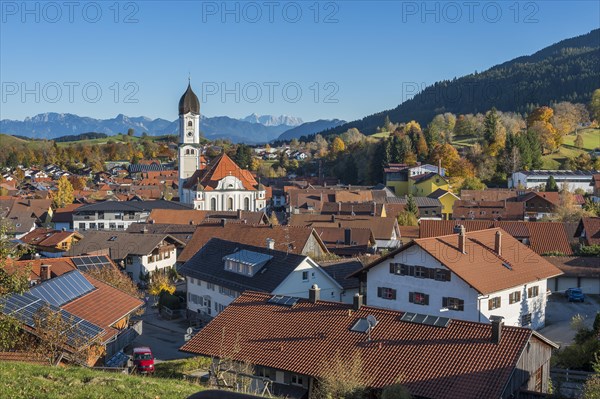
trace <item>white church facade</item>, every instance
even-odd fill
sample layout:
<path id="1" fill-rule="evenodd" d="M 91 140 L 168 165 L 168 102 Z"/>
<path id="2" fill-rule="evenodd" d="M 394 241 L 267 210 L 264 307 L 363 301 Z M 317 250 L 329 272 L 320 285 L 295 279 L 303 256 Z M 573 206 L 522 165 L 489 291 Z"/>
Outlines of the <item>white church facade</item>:
<path id="1" fill-rule="evenodd" d="M 260 211 L 265 209 L 267 200 L 265 187 L 256 181 L 250 171 L 242 169 L 224 153 L 219 156 L 206 166 L 201 165 L 202 148 L 200 144 L 200 102 L 189 84 L 187 89 L 181 98 L 179 104 L 179 146 L 178 150 L 179 172 L 179 194 L 180 202 L 193 205 L 197 210 L 234 211 L 242 210 L 249 211 Z"/>

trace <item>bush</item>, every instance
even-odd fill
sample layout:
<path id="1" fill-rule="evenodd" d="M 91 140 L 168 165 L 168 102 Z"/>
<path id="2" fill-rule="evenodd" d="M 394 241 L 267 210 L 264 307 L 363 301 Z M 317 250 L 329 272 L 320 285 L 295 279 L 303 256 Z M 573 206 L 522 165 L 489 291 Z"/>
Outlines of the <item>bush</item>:
<path id="1" fill-rule="evenodd" d="M 384 387 L 382 392 L 381 399 L 408 399 L 412 398 L 410 393 L 404 386 L 398 383 Z"/>

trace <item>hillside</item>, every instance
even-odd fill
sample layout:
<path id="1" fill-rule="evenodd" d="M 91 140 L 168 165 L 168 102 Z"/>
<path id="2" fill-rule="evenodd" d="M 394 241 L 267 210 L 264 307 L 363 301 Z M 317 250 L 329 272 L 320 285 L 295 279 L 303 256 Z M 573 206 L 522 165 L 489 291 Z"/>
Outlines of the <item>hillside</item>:
<path id="1" fill-rule="evenodd" d="M 166 379 L 153 377 L 135 376 L 97 371 L 75 367 L 52 367 L 22 363 L 0 362 L 0 381 L 2 381 L 2 397 L 14 399 L 44 398 L 49 399 L 95 399 L 105 398 L 166 399 L 183 399 L 201 390 L 200 386 L 179 379 Z"/>
<path id="2" fill-rule="evenodd" d="M 503 111 L 526 112 L 536 105 L 545 105 L 554 102 L 564 101 L 588 103 L 593 90 L 600 87 L 600 28 L 587 34 L 564 40 L 543 49 L 529 56 L 523 56 L 493 67 L 483 72 L 475 73 L 455 79 L 437 82 L 395 108 L 377 113 L 323 132 L 321 134 L 339 134 L 352 127 L 357 127 L 363 134 L 374 134 L 378 126 L 382 126 L 387 115 L 393 122 L 407 122 L 413 119 L 425 125 L 437 114 L 448 112 L 459 114 L 485 112 L 493 107 Z"/>
<path id="3" fill-rule="evenodd" d="M 279 136 L 276 140 L 290 140 L 294 138 L 299 138 L 303 136 L 311 135 L 321 131 L 336 127 L 347 122 L 342 120 L 336 119 L 330 120 L 319 120 L 312 122 L 308 122 L 286 131 Z"/>

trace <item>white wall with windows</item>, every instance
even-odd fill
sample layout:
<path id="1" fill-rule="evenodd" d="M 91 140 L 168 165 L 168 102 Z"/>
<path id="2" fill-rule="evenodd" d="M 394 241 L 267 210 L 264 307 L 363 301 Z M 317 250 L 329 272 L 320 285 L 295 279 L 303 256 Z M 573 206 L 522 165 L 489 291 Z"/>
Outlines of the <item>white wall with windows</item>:
<path id="1" fill-rule="evenodd" d="M 481 295 L 464 281 L 419 247 L 414 246 L 369 270 L 367 276 L 366 300 L 369 305 L 397 310 L 442 316 L 457 319 L 482 322 L 488 322 L 491 316 L 503 316 L 505 325 L 518 326 L 530 326 L 535 329 L 543 328 L 545 320 L 545 308 L 547 300 L 546 286 L 547 280 L 541 280 L 488 295 Z"/>
<path id="2" fill-rule="evenodd" d="M 157 253 L 142 256 L 132 255 L 127 256 L 125 260 L 125 271 L 132 279 L 136 283 L 140 281 L 140 273 L 147 274 L 173 267 L 176 261 L 176 248 L 173 246 L 169 246 L 169 249 L 156 251 Z"/>

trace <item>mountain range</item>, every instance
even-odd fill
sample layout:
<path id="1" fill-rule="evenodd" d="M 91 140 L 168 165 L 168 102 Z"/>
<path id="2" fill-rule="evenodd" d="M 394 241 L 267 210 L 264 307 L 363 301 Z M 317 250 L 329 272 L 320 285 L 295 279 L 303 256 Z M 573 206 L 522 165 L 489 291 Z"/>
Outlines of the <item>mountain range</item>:
<path id="1" fill-rule="evenodd" d="M 34 138 L 52 139 L 68 135 L 74 135 L 91 132 L 110 134 L 126 133 L 131 127 L 137 135 L 145 132 L 151 135 L 178 134 L 178 120 L 172 121 L 158 118 L 154 119 L 146 117 L 130 117 L 120 114 L 111 119 L 98 119 L 66 113 L 45 113 L 26 118 L 22 121 L 5 119 L 0 120 L 0 132 L 8 134 Z M 321 130 L 339 125 L 340 121 L 336 119 L 329 121 L 303 122 L 302 118 L 287 116 L 258 115 L 253 114 L 241 119 L 236 119 L 225 116 L 209 117 L 201 117 L 201 133 L 208 139 L 228 139 L 233 142 L 256 143 L 265 143 L 276 139 L 291 130 L 296 130 L 297 136 L 293 132 L 286 135 L 290 138 L 297 137 L 313 134 Z"/>
<path id="2" fill-rule="evenodd" d="M 436 82 L 396 107 L 339 126 L 319 133 L 326 135 L 343 133 L 350 128 L 357 128 L 364 134 L 374 134 L 379 126 L 383 126 L 386 116 L 394 123 L 415 120 L 425 127 L 435 115 L 447 112 L 458 114 L 483 113 L 494 107 L 501 111 L 525 113 L 536 107 L 562 101 L 569 101 L 575 103 L 588 103 L 594 90 L 600 87 L 600 28 L 586 34 L 560 41 L 528 56 L 522 56 L 493 67 L 483 72 L 477 72 L 458 78 Z"/>

